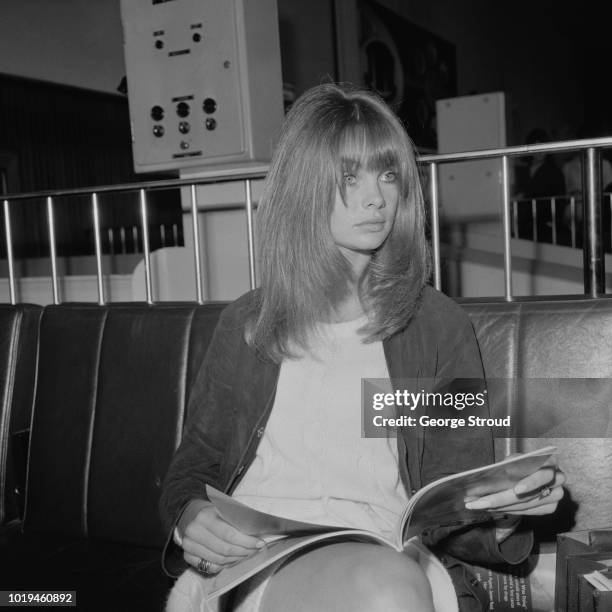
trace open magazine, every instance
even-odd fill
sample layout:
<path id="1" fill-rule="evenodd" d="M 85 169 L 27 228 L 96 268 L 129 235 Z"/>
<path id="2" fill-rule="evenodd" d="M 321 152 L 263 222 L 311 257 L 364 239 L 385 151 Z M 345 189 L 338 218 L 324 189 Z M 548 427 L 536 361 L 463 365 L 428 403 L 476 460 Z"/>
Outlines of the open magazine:
<path id="1" fill-rule="evenodd" d="M 379 534 L 365 530 L 306 523 L 264 513 L 253 509 L 210 486 L 206 486 L 207 495 L 224 520 L 243 532 L 264 539 L 268 544 L 261 551 L 207 579 L 209 600 L 221 595 L 275 562 L 303 548 L 324 541 L 361 541 L 386 545 L 400 552 L 404 551 L 415 555 L 407 549 L 414 547 L 419 535 L 427 528 L 483 522 L 495 517 L 495 513 L 482 510 L 469 510 L 465 508 L 466 501 L 508 489 L 543 466 L 556 451 L 556 447 L 551 446 L 512 457 L 496 463 L 441 478 L 423 487 L 411 497 L 398 525 L 395 539 L 388 539 Z"/>

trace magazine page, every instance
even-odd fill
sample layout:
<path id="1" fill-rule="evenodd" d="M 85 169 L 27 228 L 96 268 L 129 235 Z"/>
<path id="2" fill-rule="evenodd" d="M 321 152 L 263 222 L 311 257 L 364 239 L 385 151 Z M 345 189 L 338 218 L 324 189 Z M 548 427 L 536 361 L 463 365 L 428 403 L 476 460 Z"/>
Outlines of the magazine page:
<path id="1" fill-rule="evenodd" d="M 345 541 L 366 541 L 394 547 L 394 543 L 375 533 L 342 527 L 327 526 L 296 521 L 264 513 L 251 508 L 212 487 L 207 484 L 206 489 L 209 499 L 215 506 L 224 520 L 244 532 L 264 539 L 268 543 L 265 547 L 252 556 L 233 566 L 224 569 L 219 574 L 205 578 L 208 584 L 208 598 L 212 599 L 221 595 L 275 562 L 303 548 L 321 541 L 331 541 L 338 539 Z"/>
<path id="2" fill-rule="evenodd" d="M 302 535 L 341 530 L 347 528 L 339 526 L 322 525 L 297 521 L 261 512 L 250 507 L 238 501 L 213 487 L 206 485 L 206 492 L 209 499 L 215 506 L 221 515 L 226 521 L 245 533 L 258 537 L 281 535 Z"/>
<path id="3" fill-rule="evenodd" d="M 206 578 L 208 585 L 208 598 L 212 599 L 221 595 L 275 562 L 303 548 L 321 541 L 332 541 L 336 539 L 343 541 L 365 541 L 395 547 L 394 543 L 375 533 L 343 527 L 329 526 L 296 521 L 258 511 L 207 485 L 206 490 L 209 499 L 215 506 L 224 520 L 244 532 L 264 539 L 267 543 L 266 547 L 249 558 L 233 566 L 226 568 L 217 575 Z"/>
<path id="4" fill-rule="evenodd" d="M 446 525 L 467 524 L 489 519 L 494 513 L 483 510 L 469 510 L 465 508 L 465 502 L 471 499 L 495 493 L 511 487 L 543 466 L 556 451 L 554 445 L 516 456 L 493 464 L 446 477 L 433 482 L 422 488 L 410 499 L 402 519 L 403 531 L 403 542 L 421 533 L 424 529 Z"/>

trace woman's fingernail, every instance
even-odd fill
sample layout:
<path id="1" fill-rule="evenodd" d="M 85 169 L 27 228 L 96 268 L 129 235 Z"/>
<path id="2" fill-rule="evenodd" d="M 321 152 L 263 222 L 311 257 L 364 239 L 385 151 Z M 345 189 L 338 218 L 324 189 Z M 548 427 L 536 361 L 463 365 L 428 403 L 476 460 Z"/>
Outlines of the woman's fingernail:
<path id="1" fill-rule="evenodd" d="M 528 487 L 526 485 L 522 484 L 517 484 L 514 488 L 514 490 L 515 494 L 519 495 L 524 493 L 528 491 Z"/>
<path id="2" fill-rule="evenodd" d="M 263 540 L 258 540 L 257 544 L 256 545 L 258 549 L 260 549 L 266 546 L 266 542 Z"/>
<path id="3" fill-rule="evenodd" d="M 468 509 L 473 510 L 486 509 L 490 507 L 490 503 L 488 501 L 482 500 L 480 501 L 476 500 L 478 501 L 473 501 L 466 503 L 465 507 Z"/>

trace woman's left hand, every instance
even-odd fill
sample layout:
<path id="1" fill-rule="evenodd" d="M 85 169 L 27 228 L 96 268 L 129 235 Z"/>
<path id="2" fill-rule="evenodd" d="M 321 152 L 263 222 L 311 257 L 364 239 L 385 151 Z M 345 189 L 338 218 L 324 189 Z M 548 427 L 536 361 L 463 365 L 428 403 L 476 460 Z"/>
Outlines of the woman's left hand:
<path id="1" fill-rule="evenodd" d="M 484 496 L 466 503 L 466 509 L 481 509 L 513 515 L 542 515 L 554 513 L 564 494 L 563 485 L 566 480 L 565 475 L 557 465 L 555 457 L 551 457 L 543 467 L 520 481 L 512 488 L 493 494 Z"/>

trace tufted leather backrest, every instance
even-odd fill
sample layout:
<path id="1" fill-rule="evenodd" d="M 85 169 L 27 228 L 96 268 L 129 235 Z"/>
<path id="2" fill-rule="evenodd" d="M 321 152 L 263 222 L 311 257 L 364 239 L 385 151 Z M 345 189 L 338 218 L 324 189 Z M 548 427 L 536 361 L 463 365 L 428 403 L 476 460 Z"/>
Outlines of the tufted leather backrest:
<path id="1" fill-rule="evenodd" d="M 42 308 L 35 305 L 21 304 L 16 306 L 0 305 L 0 525 L 21 517 L 23 510 L 23 501 L 25 482 L 27 435 L 29 429 L 34 390 L 38 341 L 38 325 Z"/>
<path id="2" fill-rule="evenodd" d="M 222 305 L 166 304 L 153 306 L 134 304 L 104 306 L 65 304 L 46 308 L 41 323 L 41 344 L 38 380 L 30 445 L 25 531 L 98 538 L 145 545 L 161 545 L 163 540 L 157 507 L 161 482 L 180 437 L 185 409 L 188 378 L 206 350 Z"/>

